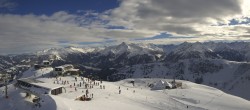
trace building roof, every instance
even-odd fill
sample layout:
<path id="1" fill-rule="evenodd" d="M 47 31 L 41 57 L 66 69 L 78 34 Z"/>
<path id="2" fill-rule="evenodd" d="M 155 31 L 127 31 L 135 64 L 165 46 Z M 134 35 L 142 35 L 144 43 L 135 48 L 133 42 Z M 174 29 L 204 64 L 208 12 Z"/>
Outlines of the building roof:
<path id="1" fill-rule="evenodd" d="M 67 71 L 79 71 L 79 69 L 70 69 Z"/>
<path id="2" fill-rule="evenodd" d="M 71 64 L 64 64 L 66 65 L 62 65 L 54 68 L 63 68 L 68 66 L 72 66 L 73 68 L 73 65 Z"/>
<path id="3" fill-rule="evenodd" d="M 35 85 L 43 88 L 50 89 L 50 90 L 62 87 L 62 86 L 54 84 L 42 82 L 42 81 L 37 80 L 29 78 L 25 78 L 21 79 L 18 79 L 18 80 L 28 83 L 32 85 Z"/>
<path id="4" fill-rule="evenodd" d="M 18 79 L 18 80 L 28 83 L 44 83 L 44 82 L 37 80 L 29 78 L 21 78 L 23 79 Z"/>
<path id="5" fill-rule="evenodd" d="M 52 90 L 58 88 L 62 87 L 62 86 L 54 84 L 48 83 L 31 83 L 34 85 L 38 86 Z"/>

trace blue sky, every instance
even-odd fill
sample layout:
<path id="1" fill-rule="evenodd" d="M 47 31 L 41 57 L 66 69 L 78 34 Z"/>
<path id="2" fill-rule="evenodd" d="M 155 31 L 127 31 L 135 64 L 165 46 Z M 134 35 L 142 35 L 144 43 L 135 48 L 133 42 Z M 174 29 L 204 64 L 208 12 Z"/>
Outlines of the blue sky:
<path id="1" fill-rule="evenodd" d="M 189 0 L 185 2 L 182 0 L 0 0 L 0 54 L 32 52 L 48 48 L 57 48 L 71 46 L 75 46 L 79 47 L 86 46 L 98 46 L 118 44 L 122 42 L 135 43 L 174 44 L 184 42 L 191 42 L 222 41 L 250 41 L 250 0 Z"/>
<path id="2" fill-rule="evenodd" d="M 19 14 L 28 14 L 32 13 L 36 15 L 40 15 L 43 14 L 47 15 L 51 15 L 54 13 L 62 10 L 71 13 L 76 13 L 80 11 L 83 11 L 92 10 L 96 12 L 101 12 L 106 11 L 106 10 L 115 8 L 119 6 L 119 2 L 116 0 L 62 0 L 64 1 L 60 0 L 10 0 L 18 5 L 11 11 L 6 12 L 8 13 Z"/>

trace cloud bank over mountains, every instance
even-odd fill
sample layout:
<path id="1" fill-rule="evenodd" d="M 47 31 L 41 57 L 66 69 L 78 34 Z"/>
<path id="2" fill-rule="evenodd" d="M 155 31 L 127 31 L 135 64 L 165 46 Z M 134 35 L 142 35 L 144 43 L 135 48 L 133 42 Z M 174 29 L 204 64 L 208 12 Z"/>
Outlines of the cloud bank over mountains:
<path id="1" fill-rule="evenodd" d="M 64 10 L 58 11 L 51 15 L 41 14 L 24 14 L 0 13 L 0 53 L 10 53 L 27 52 L 51 47 L 72 46 L 83 46 L 83 44 L 94 45 L 104 45 L 110 43 L 119 43 L 123 41 L 132 42 L 140 42 L 161 44 L 176 43 L 187 41 L 193 42 L 198 41 L 202 42 L 211 40 L 218 41 L 248 41 L 250 37 L 250 1 L 248 0 L 119 0 L 120 4 L 116 8 L 105 10 L 102 12 L 96 12 L 93 10 L 80 10 L 75 13 L 71 13 Z M 19 5 L 5 0 L 0 0 L 0 8 L 12 9 Z M 167 35 L 162 33 L 172 34 L 172 38 L 165 37 L 154 39 L 154 36 Z"/>

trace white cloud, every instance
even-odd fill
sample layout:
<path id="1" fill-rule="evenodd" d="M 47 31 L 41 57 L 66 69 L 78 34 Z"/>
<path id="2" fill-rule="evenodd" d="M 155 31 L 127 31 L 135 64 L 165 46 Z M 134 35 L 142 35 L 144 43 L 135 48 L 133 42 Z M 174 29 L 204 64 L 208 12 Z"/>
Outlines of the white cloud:
<path id="1" fill-rule="evenodd" d="M 11 10 L 17 6 L 17 4 L 8 0 L 0 0 L 0 10 L 1 8 L 4 9 Z"/>
<path id="2" fill-rule="evenodd" d="M 208 0 L 210 1 L 204 0 L 189 0 L 187 1 L 179 0 L 128 0 L 123 0 L 120 7 L 115 9 L 111 11 L 112 16 L 111 17 L 113 24 L 122 24 L 132 28 L 147 29 L 165 29 L 164 26 L 169 28 L 169 25 L 176 27 L 179 26 L 188 27 L 192 24 L 210 24 L 215 21 L 221 21 L 221 22 L 225 20 L 225 18 L 239 14 L 241 11 L 240 0 Z"/>
<path id="3" fill-rule="evenodd" d="M 66 41 L 70 44 L 75 46 L 79 46 L 79 43 L 84 42 L 103 42 L 108 38 L 120 40 L 127 38 L 131 38 L 143 36 L 153 36 L 154 34 L 147 32 L 142 32 L 139 30 L 128 30 L 110 29 L 106 29 L 104 24 L 99 18 L 96 20 L 91 19 L 87 17 L 89 15 L 80 15 L 70 14 L 61 10 L 60 12 L 57 12 L 50 16 L 42 15 L 39 16 L 30 14 L 28 15 L 24 15 L 2 14 L 0 16 L 0 41 L 1 53 L 15 53 L 32 51 L 46 48 L 51 47 L 58 47 L 62 45 L 59 41 Z"/>
<path id="4" fill-rule="evenodd" d="M 250 1 L 248 0 L 122 0 L 120 7 L 110 11 L 111 15 L 108 19 L 111 19 L 111 24 L 116 25 L 122 25 L 127 27 L 133 30 L 137 30 L 151 32 L 157 34 L 166 32 L 178 36 L 192 36 L 198 38 L 186 39 L 179 39 L 175 40 L 171 39 L 171 42 L 192 40 L 197 41 L 205 41 L 213 39 L 216 40 L 249 40 L 247 36 L 249 36 L 250 28 L 249 24 L 242 24 L 228 25 L 232 19 L 236 19 L 239 23 L 246 22 L 250 16 Z M 169 39 L 164 40 L 153 40 L 152 42 L 155 42 L 168 43 Z M 150 42 L 152 41 L 147 41 L 145 42 Z M 218 25 L 223 24 L 225 25 Z"/>
<path id="5" fill-rule="evenodd" d="M 118 42 L 123 41 L 129 41 L 132 39 L 143 37 L 151 37 L 165 32 L 178 36 L 192 36 L 192 38 L 184 39 L 165 39 L 147 40 L 143 42 L 158 43 L 176 43 L 186 41 L 207 41 L 212 39 L 215 40 L 249 40 L 250 30 L 249 24 L 242 24 L 228 25 L 232 19 L 242 22 L 248 20 L 245 18 L 250 18 L 249 0 L 121 0 L 120 6 L 102 13 L 97 13 L 93 11 L 84 11 L 80 10 L 75 14 L 70 14 L 64 11 L 56 12 L 52 16 L 42 15 L 24 15 L 0 14 L 0 52 L 14 53 L 41 49 L 51 47 L 58 47 L 62 45 L 59 41 L 67 41 L 69 45 L 73 45 L 77 46 L 79 42 L 100 42 L 105 41 L 106 38 L 117 40 Z M 107 29 L 108 26 L 122 26 L 127 29 Z M 223 25 L 217 25 L 219 24 L 225 24 Z"/>
<path id="6" fill-rule="evenodd" d="M 250 1 L 248 0 L 243 0 L 242 7 L 243 12 L 243 16 L 248 16 L 249 18 L 250 14 L 250 6 L 249 8 L 250 4 Z"/>
<path id="7" fill-rule="evenodd" d="M 43 15 L 44 16 L 26 15 L 14 15 L 8 14 L 0 15 L 0 46 L 2 47 L 1 51 L 6 51 L 10 50 L 11 53 L 20 52 L 21 52 L 20 47 L 25 48 L 25 50 L 34 50 L 49 47 L 56 47 L 59 45 L 58 42 L 59 41 L 80 42 L 84 42 L 102 41 L 102 39 L 93 36 L 94 33 L 92 33 L 86 28 L 80 27 L 76 24 L 74 22 L 74 18 L 75 20 L 76 16 L 68 14 L 64 12 L 57 12 L 51 16 L 47 16 Z"/>

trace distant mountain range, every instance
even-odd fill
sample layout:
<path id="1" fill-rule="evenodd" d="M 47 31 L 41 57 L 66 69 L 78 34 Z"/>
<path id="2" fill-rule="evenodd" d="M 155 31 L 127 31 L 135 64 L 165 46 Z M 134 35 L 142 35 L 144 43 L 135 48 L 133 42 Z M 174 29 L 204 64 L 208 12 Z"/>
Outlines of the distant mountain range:
<path id="1" fill-rule="evenodd" d="M 0 70 L 6 70 L 18 73 L 29 65 L 41 62 L 43 60 L 54 59 L 52 66 L 57 66 L 70 63 L 71 64 L 85 72 L 85 75 L 92 75 L 97 76 L 105 80 L 108 78 L 110 80 L 118 80 L 126 78 L 137 78 L 146 77 L 150 78 L 154 77 L 182 79 L 204 84 L 215 87 L 227 92 L 244 98 L 250 100 L 250 86 L 248 85 L 250 82 L 250 59 L 250 43 L 246 42 L 237 42 L 227 43 L 219 42 L 217 43 L 213 42 L 199 43 L 201 42 L 191 43 L 185 42 L 178 45 L 166 45 L 144 44 L 128 44 L 124 42 L 118 45 L 106 47 L 84 48 L 71 47 L 61 48 L 53 48 L 33 53 L 16 55 L 10 55 L 0 56 Z"/>

